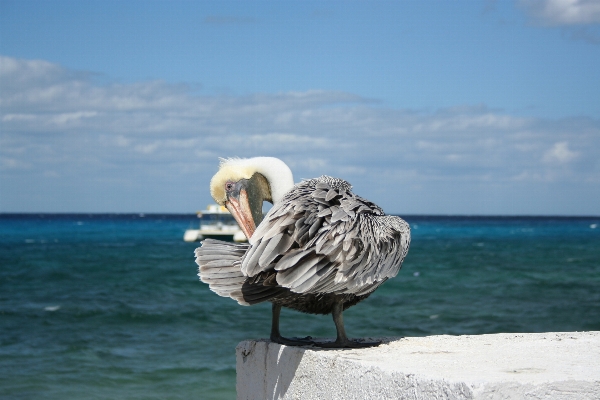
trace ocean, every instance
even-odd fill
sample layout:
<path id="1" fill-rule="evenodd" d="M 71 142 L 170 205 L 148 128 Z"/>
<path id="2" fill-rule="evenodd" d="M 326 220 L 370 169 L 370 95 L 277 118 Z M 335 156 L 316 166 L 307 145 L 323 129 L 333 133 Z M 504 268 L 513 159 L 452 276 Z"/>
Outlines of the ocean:
<path id="1" fill-rule="evenodd" d="M 270 303 L 244 308 L 232 300 L 217 296 L 198 280 L 193 251 L 199 244 L 183 242 L 184 229 L 197 225 L 195 215 L 28 215 L 0 214 L 0 399 L 235 399 L 235 346 L 244 339 L 268 337 L 270 328 Z M 349 337 L 452 335 L 516 332 L 573 331 L 600 330 L 600 217 L 581 218 L 539 217 L 460 217 L 404 216 L 412 228 L 412 244 L 401 272 L 367 299 L 343 314 Z M 311 316 L 284 309 L 281 322 L 283 336 L 334 337 L 335 329 L 330 316 Z"/>

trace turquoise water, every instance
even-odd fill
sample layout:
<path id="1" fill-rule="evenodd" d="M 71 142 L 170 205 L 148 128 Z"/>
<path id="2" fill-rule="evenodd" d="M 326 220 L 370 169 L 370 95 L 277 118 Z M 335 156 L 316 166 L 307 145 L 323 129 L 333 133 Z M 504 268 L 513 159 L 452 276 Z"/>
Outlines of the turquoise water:
<path id="1" fill-rule="evenodd" d="M 235 347 L 242 339 L 268 337 L 270 325 L 270 304 L 243 307 L 228 299 L 219 297 L 197 280 L 193 251 L 197 244 L 182 241 L 183 231 L 196 222 L 194 215 L 0 215 L 0 398 L 29 399 L 230 399 L 235 397 Z M 600 330 L 600 218 L 479 218 L 406 216 L 413 229 L 413 241 L 402 271 L 365 301 L 345 312 L 346 327 L 350 336 L 420 336 L 436 334 L 481 334 L 485 333 Z M 284 309 L 281 326 L 284 336 L 335 336 L 335 329 L 329 316 L 306 315 Z"/>

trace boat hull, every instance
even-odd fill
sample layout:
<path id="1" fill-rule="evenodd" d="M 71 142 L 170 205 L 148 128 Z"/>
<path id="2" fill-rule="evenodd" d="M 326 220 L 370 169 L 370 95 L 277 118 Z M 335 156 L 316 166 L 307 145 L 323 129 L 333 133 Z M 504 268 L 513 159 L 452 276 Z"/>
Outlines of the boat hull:
<path id="1" fill-rule="evenodd" d="M 208 238 L 232 242 L 248 242 L 245 236 L 241 230 L 238 232 L 202 232 L 202 230 L 196 229 L 185 230 L 184 237 L 184 241 L 189 242 L 194 242 L 201 241 Z"/>

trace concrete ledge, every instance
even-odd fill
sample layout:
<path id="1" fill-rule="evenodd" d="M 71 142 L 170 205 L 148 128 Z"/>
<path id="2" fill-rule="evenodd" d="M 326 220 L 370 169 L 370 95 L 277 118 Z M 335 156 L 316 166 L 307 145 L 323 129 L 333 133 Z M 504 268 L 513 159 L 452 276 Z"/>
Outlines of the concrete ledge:
<path id="1" fill-rule="evenodd" d="M 380 347 L 357 350 L 325 350 L 308 347 L 288 347 L 263 340 L 242 342 L 236 347 L 237 367 L 237 399 L 488 399 L 600 399 L 600 332 L 567 332 L 563 333 L 501 334 L 466 336 L 438 336 L 407 338 L 386 338 Z"/>

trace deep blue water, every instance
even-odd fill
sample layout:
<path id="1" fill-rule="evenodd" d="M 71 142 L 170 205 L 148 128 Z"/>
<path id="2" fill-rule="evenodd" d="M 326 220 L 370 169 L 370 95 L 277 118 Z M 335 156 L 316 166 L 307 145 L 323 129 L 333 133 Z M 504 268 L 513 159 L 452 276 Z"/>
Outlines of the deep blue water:
<path id="1" fill-rule="evenodd" d="M 31 399 L 230 399 L 235 397 L 235 347 L 242 339 L 268 337 L 270 325 L 270 304 L 245 307 L 214 294 L 197 279 L 193 251 L 197 245 L 182 241 L 183 231 L 197 221 L 194 215 L 0 215 L 0 398 Z M 435 217 L 410 216 L 405 218 L 412 226 L 412 244 L 402 271 L 365 301 L 343 314 L 349 336 L 420 336 L 436 334 L 481 334 L 485 333 L 600 330 L 600 218 L 539 218 Z M 336 330 L 329 316 L 305 315 L 284 309 L 281 325 L 284 336 L 334 336 Z"/>

